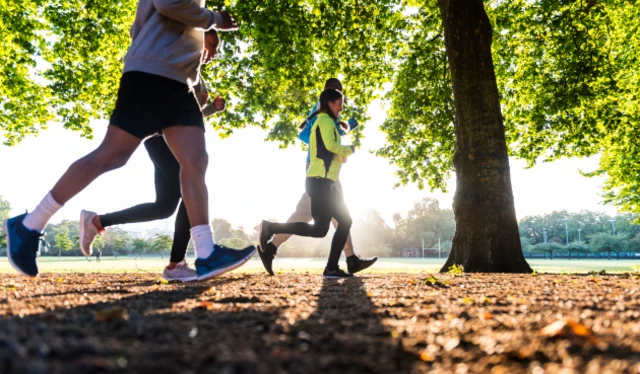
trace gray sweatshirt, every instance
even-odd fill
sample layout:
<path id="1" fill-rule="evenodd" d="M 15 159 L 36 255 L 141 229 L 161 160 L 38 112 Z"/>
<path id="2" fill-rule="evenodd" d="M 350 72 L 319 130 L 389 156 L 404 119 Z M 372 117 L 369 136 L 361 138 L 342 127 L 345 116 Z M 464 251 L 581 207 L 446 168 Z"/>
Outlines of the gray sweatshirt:
<path id="1" fill-rule="evenodd" d="M 212 28 L 222 22 L 222 16 L 208 9 L 204 8 L 205 0 L 138 0 L 136 17 L 130 32 L 132 43 L 124 59 L 124 66 L 123 73 L 131 71 L 139 71 L 157 75 L 179 81 L 191 86 L 198 82 L 198 74 L 204 42 L 204 31 Z"/>

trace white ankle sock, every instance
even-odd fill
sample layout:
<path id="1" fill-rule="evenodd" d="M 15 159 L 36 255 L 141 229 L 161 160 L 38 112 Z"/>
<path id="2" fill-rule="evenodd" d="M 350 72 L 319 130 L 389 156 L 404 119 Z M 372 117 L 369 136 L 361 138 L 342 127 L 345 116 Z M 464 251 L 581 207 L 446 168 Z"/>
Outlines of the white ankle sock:
<path id="1" fill-rule="evenodd" d="M 195 244 L 195 250 L 197 258 L 207 258 L 213 253 L 214 249 L 214 243 L 212 230 L 210 225 L 199 225 L 191 228 L 191 234 Z"/>
<path id="2" fill-rule="evenodd" d="M 52 196 L 50 191 L 35 209 L 30 214 L 29 212 L 23 221 L 23 225 L 27 228 L 41 233 L 50 219 L 63 205 L 59 204 Z"/>

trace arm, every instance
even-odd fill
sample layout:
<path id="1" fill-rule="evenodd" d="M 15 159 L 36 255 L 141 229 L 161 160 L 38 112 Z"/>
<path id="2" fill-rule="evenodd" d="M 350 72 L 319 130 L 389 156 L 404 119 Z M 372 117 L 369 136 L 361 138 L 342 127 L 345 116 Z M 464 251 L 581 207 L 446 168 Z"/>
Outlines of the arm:
<path id="1" fill-rule="evenodd" d="M 325 117 L 318 122 L 318 126 L 325 146 L 329 151 L 342 157 L 350 156 L 353 152 L 353 148 L 350 146 L 344 146 L 340 145 L 336 139 L 334 134 L 335 128 L 335 123 L 330 119 Z"/>
<path id="2" fill-rule="evenodd" d="M 209 96 L 207 87 L 202 78 L 203 77 L 199 77 L 199 82 L 195 85 L 193 87 L 194 92 L 199 105 L 201 108 L 207 103 L 208 99 Z"/>
<path id="3" fill-rule="evenodd" d="M 353 130 L 358 127 L 358 122 L 354 118 L 350 118 L 346 123 L 342 121 L 337 120 L 335 121 L 336 127 L 341 137 L 346 135 Z"/>
<path id="4" fill-rule="evenodd" d="M 358 121 L 354 118 L 351 118 L 347 121 L 349 126 L 348 126 L 350 130 L 348 131 L 352 131 L 358 127 L 359 125 Z"/>
<path id="5" fill-rule="evenodd" d="M 167 17 L 175 20 L 192 27 L 208 30 L 212 28 L 216 25 L 222 22 L 222 16 L 206 8 L 201 7 L 193 0 L 153 0 L 154 6 L 159 13 Z"/>
<path id="6" fill-rule="evenodd" d="M 210 104 L 205 106 L 201 108 L 202 113 L 205 118 L 210 116 L 218 112 L 218 110 L 213 103 Z"/>
<path id="7" fill-rule="evenodd" d="M 224 110 L 226 106 L 226 101 L 218 95 L 217 95 L 211 103 L 201 109 L 202 112 L 205 117 L 208 117 L 216 113 L 224 111 Z"/>

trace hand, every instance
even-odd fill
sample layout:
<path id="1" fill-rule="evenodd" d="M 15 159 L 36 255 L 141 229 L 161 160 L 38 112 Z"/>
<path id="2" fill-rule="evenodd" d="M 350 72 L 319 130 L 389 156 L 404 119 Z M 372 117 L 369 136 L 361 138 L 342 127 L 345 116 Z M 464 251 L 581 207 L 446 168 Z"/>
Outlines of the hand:
<path id="1" fill-rule="evenodd" d="M 221 12 L 217 12 L 222 16 L 222 23 L 219 25 L 217 25 L 217 29 L 221 31 L 234 31 L 238 29 L 238 25 L 237 23 L 231 14 L 227 11 L 219 11 Z"/>
<path id="2" fill-rule="evenodd" d="M 202 55 L 202 63 L 207 64 L 213 60 L 217 56 L 218 50 L 219 38 L 214 34 L 208 31 L 205 33 L 203 54 Z"/>
<path id="3" fill-rule="evenodd" d="M 217 94 L 212 103 L 214 106 L 216 110 L 216 112 L 219 112 L 224 111 L 224 110 L 226 106 L 226 100 L 222 98 L 218 95 Z"/>
<path id="4" fill-rule="evenodd" d="M 347 157 L 342 157 L 342 162 L 343 164 L 347 163 Z"/>

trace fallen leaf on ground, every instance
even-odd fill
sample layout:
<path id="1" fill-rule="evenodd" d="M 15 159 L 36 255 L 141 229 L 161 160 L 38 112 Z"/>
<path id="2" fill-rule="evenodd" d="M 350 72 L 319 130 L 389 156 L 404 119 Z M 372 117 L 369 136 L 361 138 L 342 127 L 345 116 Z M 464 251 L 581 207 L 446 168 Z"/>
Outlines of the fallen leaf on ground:
<path id="1" fill-rule="evenodd" d="M 420 354 L 420 358 L 422 361 L 429 362 L 433 361 L 435 358 L 430 353 L 425 350 L 423 350 Z"/>
<path id="2" fill-rule="evenodd" d="M 590 328 L 578 322 L 568 319 L 562 319 L 564 320 L 559 320 L 543 328 L 540 332 L 541 335 L 548 338 L 559 337 L 563 338 L 578 337 L 583 338 L 597 347 L 602 350 L 606 348 L 606 344 L 596 337 Z"/>
<path id="3" fill-rule="evenodd" d="M 119 306 L 110 308 L 100 311 L 95 314 L 95 320 L 98 322 L 110 321 L 121 320 L 128 320 L 129 316 L 126 308 Z"/>

